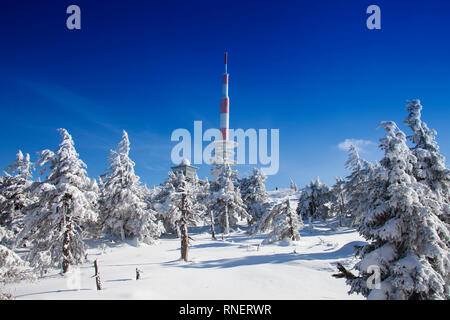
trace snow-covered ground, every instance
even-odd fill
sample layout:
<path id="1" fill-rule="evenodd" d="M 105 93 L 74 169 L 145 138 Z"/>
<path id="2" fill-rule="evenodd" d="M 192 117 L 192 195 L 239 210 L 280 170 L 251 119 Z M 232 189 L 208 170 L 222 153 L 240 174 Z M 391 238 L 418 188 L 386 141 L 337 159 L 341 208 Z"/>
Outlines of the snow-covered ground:
<path id="1" fill-rule="evenodd" d="M 289 189 L 282 189 L 278 190 L 268 191 L 268 196 L 270 200 L 276 203 L 278 203 L 286 199 L 288 197 L 294 209 L 297 205 L 297 202 L 300 195 L 300 191 L 296 191 Z"/>
<path id="2" fill-rule="evenodd" d="M 336 272 L 335 264 L 339 261 L 348 267 L 354 265 L 353 250 L 355 245 L 361 244 L 362 239 L 355 230 L 344 230 L 334 231 L 318 222 L 312 232 L 307 225 L 301 232 L 302 239 L 295 243 L 282 243 L 258 246 L 264 240 L 264 234 L 251 238 L 242 230 L 238 230 L 222 240 L 220 234 L 218 240 L 211 240 L 207 227 L 190 229 L 192 240 L 189 255 L 189 262 L 180 261 L 180 240 L 173 238 L 162 238 L 158 245 L 137 247 L 130 242 L 117 244 L 100 240 L 88 242 L 88 261 L 76 269 L 72 269 L 71 274 L 63 276 L 56 270 L 33 283 L 25 282 L 8 286 L 9 291 L 18 299 L 363 299 L 357 295 L 347 296 L 348 287 L 343 279 L 335 279 L 331 275 Z M 98 261 L 103 290 L 97 291 L 95 285 L 93 262 L 96 258 Z M 141 279 L 135 280 L 136 267 L 143 271 Z"/>

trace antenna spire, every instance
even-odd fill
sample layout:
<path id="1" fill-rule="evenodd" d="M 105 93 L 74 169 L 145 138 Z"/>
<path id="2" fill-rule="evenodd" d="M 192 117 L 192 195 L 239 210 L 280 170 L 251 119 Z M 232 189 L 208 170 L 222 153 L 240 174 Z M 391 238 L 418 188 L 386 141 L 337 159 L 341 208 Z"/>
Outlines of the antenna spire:
<path id="1" fill-rule="evenodd" d="M 227 52 L 225 52 L 225 73 L 227 73 Z"/>

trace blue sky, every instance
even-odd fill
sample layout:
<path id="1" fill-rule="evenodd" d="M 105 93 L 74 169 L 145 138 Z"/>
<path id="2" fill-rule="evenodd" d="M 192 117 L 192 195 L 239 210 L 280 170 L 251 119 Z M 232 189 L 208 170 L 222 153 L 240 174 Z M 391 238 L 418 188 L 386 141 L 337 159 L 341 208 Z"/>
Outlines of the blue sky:
<path id="1" fill-rule="evenodd" d="M 224 51 L 229 51 L 230 93 L 230 128 L 280 129 L 280 169 L 277 175 L 270 176 L 267 183 L 269 189 L 288 186 L 290 176 L 300 187 L 319 175 L 326 183 L 333 183 L 334 177 L 349 174 L 343 167 L 347 154 L 338 145 L 348 139 L 361 140 L 364 145 L 361 155 L 370 160 L 378 160 L 383 155 L 376 149 L 383 130 L 374 130 L 381 120 L 394 120 L 407 132 L 401 122 L 406 117 L 405 100 L 419 98 L 424 106 L 423 120 L 438 131 L 437 140 L 444 156 L 449 156 L 450 52 L 448 14 L 450 5 L 449 1 L 298 1 L 90 1 L 7 1 L 2 1 L 0 16 L 0 105 L 2 112 L 0 167 L 5 167 L 13 160 L 18 149 L 31 154 L 32 160 L 36 160 L 36 152 L 47 148 L 55 150 L 60 140 L 56 128 L 65 127 L 72 135 L 81 158 L 87 163 L 90 177 L 96 177 L 105 171 L 109 150 L 116 147 L 123 129 L 127 130 L 131 143 L 131 157 L 136 163 L 136 172 L 149 187 L 164 181 L 171 166 L 170 152 L 175 143 L 170 141 L 171 132 L 179 127 L 193 130 L 193 121 L 202 120 L 204 129 L 218 127 Z M 76 3 L 81 9 L 81 30 L 67 30 L 66 25 L 66 7 Z M 368 30 L 366 8 L 374 3 L 381 8 L 381 30 Z M 209 166 L 200 165 L 199 177 L 209 176 Z M 249 172 L 249 167 L 238 167 L 242 176 Z"/>

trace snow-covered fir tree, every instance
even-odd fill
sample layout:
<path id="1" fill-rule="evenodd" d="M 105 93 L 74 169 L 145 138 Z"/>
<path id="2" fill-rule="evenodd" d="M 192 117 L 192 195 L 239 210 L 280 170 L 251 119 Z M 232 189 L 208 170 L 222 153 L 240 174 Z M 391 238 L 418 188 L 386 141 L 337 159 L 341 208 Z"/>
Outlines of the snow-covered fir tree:
<path id="1" fill-rule="evenodd" d="M 121 140 L 118 146 L 115 150 L 111 150 L 109 158 L 110 164 L 107 173 L 101 176 L 102 184 L 100 206 L 100 222 L 101 226 L 109 235 L 120 238 L 122 241 L 126 238 L 135 238 L 138 243 L 143 243 L 152 244 L 157 240 L 164 230 L 161 222 L 157 221 L 155 212 L 146 201 L 146 188 L 141 184 L 140 179 L 135 173 L 134 169 L 135 163 L 129 158 L 130 144 L 127 132 L 123 131 Z"/>
<path id="2" fill-rule="evenodd" d="M 315 181 L 311 181 L 306 187 L 302 189 L 302 192 L 299 198 L 298 205 L 296 211 L 299 216 L 303 219 L 307 219 L 311 228 L 313 227 L 312 220 L 318 218 L 326 218 L 329 212 L 330 207 L 325 204 L 328 204 L 330 200 L 330 190 L 328 186 L 320 181 L 318 176 Z"/>
<path id="3" fill-rule="evenodd" d="M 351 145 L 349 149 L 349 155 L 344 167 L 351 171 L 350 176 L 347 176 L 347 180 L 345 184 L 345 191 L 348 196 L 347 211 L 351 217 L 351 226 L 356 226 L 359 224 L 361 217 L 365 215 L 367 202 L 367 194 L 365 190 L 367 181 L 371 178 L 377 165 L 374 165 L 360 157 L 358 152 L 355 146 Z"/>
<path id="4" fill-rule="evenodd" d="M 0 245 L 0 282 L 3 284 L 17 282 L 24 278 L 24 269 L 25 263 L 20 257 L 7 247 Z"/>
<path id="5" fill-rule="evenodd" d="M 347 280 L 351 287 L 350 293 L 359 293 L 371 299 L 450 299 L 450 239 L 449 226 L 438 218 L 440 207 L 438 199 L 428 186 L 417 182 L 413 174 L 417 160 L 406 144 L 406 135 L 399 130 L 394 122 L 384 122 L 380 124 L 385 128 L 387 135 L 379 140 L 385 153 L 384 158 L 380 161 L 381 165 L 367 184 L 367 210 L 358 228 L 360 234 L 370 242 L 359 248 L 357 254 L 361 260 L 354 266 L 360 273 L 355 278 Z M 379 288 L 373 286 L 372 279 L 374 268 L 378 268 L 380 275 Z"/>
<path id="6" fill-rule="evenodd" d="M 152 199 L 154 207 L 162 218 L 166 231 L 176 234 L 181 240 L 181 258 L 188 262 L 188 247 L 189 243 L 188 226 L 197 226 L 202 224 L 202 217 L 206 211 L 206 207 L 201 198 L 205 196 L 200 192 L 203 187 L 196 176 L 189 179 L 181 172 L 169 172 L 168 177 L 162 186 L 158 194 Z"/>
<path id="7" fill-rule="evenodd" d="M 6 168 L 4 170 L 10 174 L 22 177 L 23 179 L 27 180 L 31 179 L 32 175 L 32 171 L 33 163 L 30 161 L 30 157 L 28 153 L 24 155 L 23 154 L 21 150 L 19 150 L 13 163 Z"/>
<path id="8" fill-rule="evenodd" d="M 336 181 L 330 190 L 332 199 L 331 204 L 331 211 L 338 216 L 339 222 L 339 227 L 342 227 L 345 219 L 348 213 L 348 196 L 346 188 L 346 181 L 340 177 L 336 177 Z"/>
<path id="9" fill-rule="evenodd" d="M 266 240 L 269 243 L 287 239 L 289 240 L 296 241 L 300 240 L 299 230 L 303 227 L 303 222 L 299 219 L 295 210 L 291 207 L 289 199 L 286 200 L 276 205 L 261 218 L 255 230 L 262 233 L 269 232 L 268 237 Z"/>
<path id="10" fill-rule="evenodd" d="M 48 174 L 44 182 L 38 183 L 32 192 L 39 195 L 39 200 L 28 207 L 25 222 L 25 226 L 19 236 L 18 244 L 26 238 L 31 242 L 31 248 L 27 258 L 33 267 L 43 270 L 49 267 L 62 267 L 64 273 L 68 271 L 69 266 L 82 262 L 85 255 L 85 247 L 80 234 L 86 221 L 97 219 L 97 214 L 91 206 L 96 197 L 89 191 L 91 182 L 87 175 L 86 166 L 77 153 L 71 135 L 64 129 L 58 129 L 62 137 L 62 141 L 55 153 L 49 150 L 45 150 L 40 153 L 38 164 L 43 167 L 40 174 L 44 174 L 48 169 Z"/>
<path id="11" fill-rule="evenodd" d="M 199 184 L 197 179 L 187 179 L 183 173 L 179 172 L 169 172 L 167 178 L 162 187 L 159 195 L 155 198 L 154 207 L 163 219 L 166 232 L 176 234 L 177 238 L 182 236 L 181 221 L 183 217 L 183 213 L 182 196 L 187 194 L 186 205 L 189 204 L 189 211 L 194 213 L 190 215 L 191 218 L 190 225 L 195 226 L 200 224 L 202 216 L 207 209 L 202 201 L 198 201 L 199 192 Z"/>
<path id="12" fill-rule="evenodd" d="M 155 186 L 151 188 L 148 188 L 146 184 L 144 184 L 144 198 L 146 202 L 147 203 L 148 203 L 151 208 L 152 206 L 152 202 L 155 197 L 159 191 Z"/>
<path id="13" fill-rule="evenodd" d="M 2 289 L 1 286 L 6 284 L 18 282 L 24 280 L 30 280 L 34 279 L 34 275 L 31 269 L 28 265 L 26 261 L 23 261 L 20 257 L 7 247 L 0 245 L 0 296 L 0 300 L 6 299 L 10 299 L 13 297 Z M 1 232 L 1 226 L 0 228 L 0 234 Z"/>
<path id="14" fill-rule="evenodd" d="M 266 181 L 267 177 L 261 171 L 254 167 L 252 176 L 238 179 L 241 193 L 241 197 L 247 209 L 247 212 L 251 217 L 249 224 L 255 223 L 265 214 L 268 209 L 268 194 L 266 190 L 264 182 Z"/>
<path id="15" fill-rule="evenodd" d="M 177 192 L 181 187 L 182 181 L 184 181 L 184 176 L 180 173 L 177 174 L 171 171 L 168 172 L 168 177 L 163 183 L 159 189 L 156 195 L 152 198 L 151 202 L 154 209 L 157 213 L 158 218 L 163 222 L 165 233 L 170 234 L 174 234 L 178 237 L 182 236 L 181 235 L 179 226 L 180 212 L 179 210 L 174 210 L 175 204 L 178 204 L 179 199 L 178 198 Z"/>
<path id="16" fill-rule="evenodd" d="M 205 213 L 206 207 L 202 203 L 197 201 L 197 194 L 196 182 L 188 179 L 182 174 L 180 174 L 181 178 L 180 185 L 174 194 L 170 197 L 175 200 L 173 210 L 179 211 L 180 218 L 178 224 L 180 229 L 181 247 L 181 257 L 184 261 L 188 261 L 188 251 L 189 243 L 188 226 L 197 226 L 202 222 L 201 216 Z M 178 197 L 178 203 L 175 202 Z"/>
<path id="17" fill-rule="evenodd" d="M 209 201 L 211 193 L 211 185 L 210 181 L 206 178 L 205 180 L 198 180 L 196 191 L 196 201 L 201 205 L 204 210 L 202 215 L 203 221 L 205 225 L 210 225 L 210 230 L 212 239 L 216 239 L 215 232 L 215 219 L 213 210 L 208 210 Z"/>
<path id="18" fill-rule="evenodd" d="M 19 149 L 14 162 L 5 169 L 5 175 L 0 182 L 0 225 L 7 227 L 11 231 L 15 234 L 19 233 L 23 226 L 24 209 L 28 206 L 35 200 L 30 195 L 29 189 L 33 182 L 31 181 L 32 173 L 32 164 L 30 160 L 29 154 L 24 155 Z"/>
<path id="19" fill-rule="evenodd" d="M 291 177 L 290 179 L 290 189 L 294 191 L 295 192 L 299 191 L 298 190 L 298 188 L 296 184 L 292 179 Z"/>
<path id="20" fill-rule="evenodd" d="M 417 162 L 414 167 L 414 175 L 418 182 L 424 183 L 430 187 L 433 192 L 435 192 L 439 200 L 442 204 L 442 209 L 441 219 L 450 224 L 450 171 L 445 164 L 445 157 L 440 154 L 438 145 L 435 138 L 437 134 L 436 130 L 429 129 L 426 123 L 421 120 L 421 116 L 422 106 L 419 100 L 412 100 L 407 103 L 407 109 L 409 114 L 404 121 L 412 131 L 412 135 L 408 137 L 414 145 L 411 149 L 413 154 L 417 158 Z"/>
<path id="21" fill-rule="evenodd" d="M 235 186 L 234 181 L 236 181 L 237 171 L 231 169 L 230 164 L 217 164 L 215 170 L 217 177 L 211 184 L 211 195 L 207 205 L 213 213 L 221 231 L 225 234 L 229 233 L 231 227 L 236 226 L 240 220 L 248 220 L 252 217 L 247 213 L 245 205 L 242 199 L 240 189 Z"/>
<path id="22" fill-rule="evenodd" d="M 3 245 L 7 247 L 12 248 L 14 245 L 15 240 L 16 236 L 13 231 L 12 231 L 1 225 L 0 226 L 0 245 Z"/>
<path id="23" fill-rule="evenodd" d="M 86 190 L 89 195 L 91 205 L 91 209 L 99 215 L 100 210 L 101 198 L 101 190 L 98 183 L 96 179 L 91 179 L 89 185 Z M 87 220 L 84 224 L 82 235 L 84 238 L 88 238 L 92 237 L 97 238 L 101 237 L 102 232 L 98 218 L 94 220 Z"/>

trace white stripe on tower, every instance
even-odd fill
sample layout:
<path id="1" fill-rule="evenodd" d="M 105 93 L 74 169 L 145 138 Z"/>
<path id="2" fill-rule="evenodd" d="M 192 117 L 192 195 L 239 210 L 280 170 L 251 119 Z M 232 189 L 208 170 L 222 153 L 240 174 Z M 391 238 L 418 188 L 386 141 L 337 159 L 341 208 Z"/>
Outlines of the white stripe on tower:
<path id="1" fill-rule="evenodd" d="M 228 140 L 229 134 L 229 108 L 228 85 L 228 81 L 229 75 L 227 72 L 227 53 L 225 53 L 225 72 L 222 77 L 222 96 L 221 100 L 220 123 L 220 128 L 222 135 L 222 139 L 224 140 Z"/>

